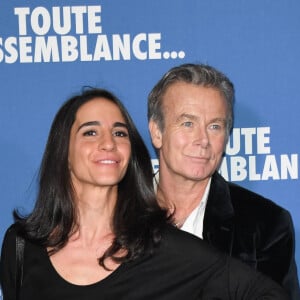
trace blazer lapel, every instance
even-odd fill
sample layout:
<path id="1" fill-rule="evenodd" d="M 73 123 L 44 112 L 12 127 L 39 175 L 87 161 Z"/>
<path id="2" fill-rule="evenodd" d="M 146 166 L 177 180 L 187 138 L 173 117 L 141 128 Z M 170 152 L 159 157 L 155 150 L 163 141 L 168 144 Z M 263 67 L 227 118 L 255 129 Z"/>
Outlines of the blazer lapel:
<path id="1" fill-rule="evenodd" d="M 211 186 L 209 192 L 207 204 L 204 217 L 203 232 L 203 239 L 207 241 L 208 243 L 229 254 L 231 254 L 232 250 L 234 234 L 234 228 L 233 224 L 234 210 L 230 198 L 230 193 L 226 181 L 217 173 L 215 173 L 212 178 Z"/>

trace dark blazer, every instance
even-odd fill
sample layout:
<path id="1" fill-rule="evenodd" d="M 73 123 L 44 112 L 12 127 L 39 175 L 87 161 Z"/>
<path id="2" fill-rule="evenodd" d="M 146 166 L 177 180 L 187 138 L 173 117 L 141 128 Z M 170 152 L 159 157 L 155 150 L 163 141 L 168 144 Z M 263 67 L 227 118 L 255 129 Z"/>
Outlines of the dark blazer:
<path id="1" fill-rule="evenodd" d="M 289 292 L 291 299 L 296 300 L 300 299 L 299 283 L 294 255 L 295 250 L 294 229 L 291 217 L 288 211 L 277 205 L 273 202 L 261 196 L 233 183 L 226 182 L 224 178 L 219 174 L 215 173 L 212 178 L 204 219 L 203 232 L 203 239 L 217 248 L 243 261 L 254 268 L 269 276 L 280 284 Z"/>

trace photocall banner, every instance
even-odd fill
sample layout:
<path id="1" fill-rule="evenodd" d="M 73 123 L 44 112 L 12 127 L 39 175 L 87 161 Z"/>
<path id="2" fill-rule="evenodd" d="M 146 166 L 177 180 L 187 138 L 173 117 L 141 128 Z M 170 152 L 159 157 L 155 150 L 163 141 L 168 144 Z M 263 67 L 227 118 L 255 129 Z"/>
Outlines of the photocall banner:
<path id="1" fill-rule="evenodd" d="M 151 1 L 129 0 L 46 1 L 2 0 L 0 4 L 0 175 L 1 192 L 0 207 L 0 241 L 8 226 L 13 222 L 12 210 L 17 207 L 25 214 L 32 209 L 35 199 L 39 166 L 51 123 L 56 112 L 63 102 L 86 86 L 106 88 L 115 93 L 124 103 L 130 112 L 150 151 L 155 169 L 159 167 L 148 133 L 146 111 L 147 95 L 158 80 L 171 67 L 188 62 L 210 64 L 225 73 L 235 83 L 236 95 L 234 128 L 226 149 L 226 153 L 220 171 L 225 178 L 263 195 L 289 210 L 294 220 L 296 239 L 296 258 L 299 270 L 300 262 L 300 207 L 299 161 L 300 135 L 299 131 L 300 99 L 299 89 L 300 83 L 300 2 L 296 0 L 254 0 L 250 1 L 230 0 L 226 1 L 214 0 L 169 0 Z"/>

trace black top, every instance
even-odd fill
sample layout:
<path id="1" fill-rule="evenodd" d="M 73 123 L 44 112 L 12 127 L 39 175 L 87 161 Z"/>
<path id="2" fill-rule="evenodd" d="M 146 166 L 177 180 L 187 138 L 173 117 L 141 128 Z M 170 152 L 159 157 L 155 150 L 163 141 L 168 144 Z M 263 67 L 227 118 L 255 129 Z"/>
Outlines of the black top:
<path id="1" fill-rule="evenodd" d="M 54 269 L 45 249 L 29 242 L 25 242 L 23 283 L 21 289 L 20 300 L 80 300 L 84 299 L 91 300 L 120 299 L 167 300 L 182 299 L 186 300 L 201 299 L 242 299 L 287 300 L 285 293 L 277 284 L 243 264 L 224 255 L 209 246 L 201 240 L 191 235 L 170 226 L 164 231 L 162 242 L 153 255 L 145 256 L 134 261 L 120 265 L 114 272 L 104 279 L 94 284 L 83 286 L 74 285 L 64 280 Z M 15 300 L 15 243 L 16 233 L 12 226 L 6 233 L 3 243 L 0 270 L 0 278 L 3 292 L 4 300 Z"/>

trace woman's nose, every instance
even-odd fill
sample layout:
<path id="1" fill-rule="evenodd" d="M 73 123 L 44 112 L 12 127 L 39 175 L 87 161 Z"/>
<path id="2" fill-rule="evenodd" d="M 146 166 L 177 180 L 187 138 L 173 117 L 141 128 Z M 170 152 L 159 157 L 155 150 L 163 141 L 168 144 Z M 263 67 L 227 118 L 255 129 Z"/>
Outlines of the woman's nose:
<path id="1" fill-rule="evenodd" d="M 108 133 L 104 133 L 100 138 L 99 142 L 98 149 L 101 150 L 111 151 L 115 149 L 115 141 L 113 136 L 111 132 L 106 132 Z"/>

